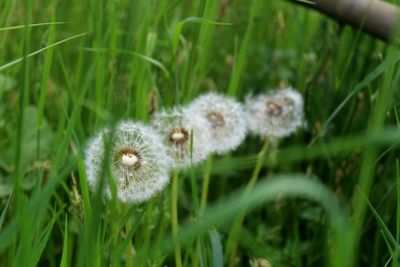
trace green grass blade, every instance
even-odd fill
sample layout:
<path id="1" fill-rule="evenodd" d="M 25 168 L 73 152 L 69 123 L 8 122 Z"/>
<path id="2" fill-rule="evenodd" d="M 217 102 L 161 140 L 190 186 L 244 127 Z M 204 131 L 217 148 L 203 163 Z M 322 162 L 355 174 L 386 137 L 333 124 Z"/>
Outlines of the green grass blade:
<path id="1" fill-rule="evenodd" d="M 400 160 L 396 159 L 396 180 L 397 184 L 396 188 L 397 194 L 397 206 L 396 219 L 397 217 L 396 224 L 396 243 L 399 244 L 400 244 L 400 168 L 399 161 Z M 394 252 L 394 257 L 395 259 L 399 259 L 400 253 L 400 245 L 398 246 L 396 246 Z M 400 265 L 398 261 L 395 261 L 395 267 L 397 267 Z"/>
<path id="2" fill-rule="evenodd" d="M 315 2 L 307 0 L 292 0 L 294 1 L 307 4 L 314 5 L 315 5 Z"/>
<path id="3" fill-rule="evenodd" d="M 44 67 L 40 92 L 39 100 L 38 109 L 36 120 L 36 125 L 38 129 L 40 129 L 42 125 L 43 118 L 47 92 L 49 76 L 51 67 L 52 66 L 53 56 L 54 47 L 48 47 L 50 48 L 46 51 Z M 47 46 L 50 46 L 53 42 L 54 44 L 55 36 L 55 24 L 53 23 L 50 28 Z M 55 15 L 53 13 L 53 20 L 55 19 Z"/>
<path id="4" fill-rule="evenodd" d="M 45 51 L 49 49 L 60 45 L 71 40 L 84 36 L 90 33 L 87 32 L 85 33 L 78 34 L 68 38 L 62 40 L 52 44 L 33 52 L 26 55 L 26 57 L 21 57 L 11 61 L 11 62 L 5 64 L 0 66 L 0 72 L 2 72 L 7 69 L 21 62 L 26 58 L 26 59 L 32 57 Z"/>
<path id="5" fill-rule="evenodd" d="M 206 18 L 200 17 L 190 17 L 178 22 L 175 26 L 173 30 L 172 37 L 172 48 L 176 53 L 178 46 L 179 42 L 183 28 L 187 23 L 195 23 L 213 25 L 225 26 L 229 26 L 233 25 L 233 23 L 219 22 L 211 20 Z"/>
<path id="6" fill-rule="evenodd" d="M 189 245 L 198 234 L 207 230 L 211 227 L 220 225 L 232 219 L 236 213 L 246 208 L 251 209 L 263 203 L 274 200 L 278 197 L 282 198 L 295 197 L 305 198 L 320 203 L 327 213 L 332 229 L 333 240 L 331 244 L 330 253 L 332 253 L 332 257 L 330 257 L 331 265 L 337 267 L 351 266 L 351 251 L 349 248 L 349 224 L 346 217 L 343 213 L 331 191 L 316 180 L 301 176 L 289 175 L 281 176 L 270 177 L 256 184 L 253 191 L 244 198 L 242 197 L 242 191 L 238 191 L 221 201 L 206 210 L 203 220 L 186 224 L 181 229 L 179 236 L 180 245 Z M 171 236 L 160 244 L 157 244 L 153 249 L 151 256 L 162 255 L 171 251 Z M 343 257 L 333 257 L 336 253 L 340 254 Z"/>
<path id="7" fill-rule="evenodd" d="M 10 203 L 12 195 L 12 193 L 10 193 L 10 194 L 3 210 L 0 217 L 0 230 L 2 229 L 5 217 Z"/>
<path id="8" fill-rule="evenodd" d="M 394 251 L 395 248 L 399 246 L 396 241 L 396 240 L 392 234 L 389 230 L 385 223 L 381 217 L 368 199 L 362 191 L 358 188 L 359 193 L 362 195 L 366 202 L 372 213 L 376 219 L 378 223 L 380 230 L 381 228 L 382 233 L 388 241 L 392 251 Z"/>
<path id="9" fill-rule="evenodd" d="M 65 24 L 68 22 L 47 22 L 43 23 L 37 23 L 33 24 L 21 25 L 5 27 L 0 28 L 0 32 L 5 31 L 21 29 L 24 29 L 26 27 L 34 27 L 47 26 L 51 25 L 49 26 L 56 25 Z"/>
<path id="10" fill-rule="evenodd" d="M 81 47 L 80 49 L 84 51 L 95 52 L 115 52 L 129 55 L 133 56 L 138 57 L 151 64 L 159 68 L 163 72 L 167 79 L 168 77 L 169 79 L 170 74 L 166 67 L 159 61 L 153 58 L 146 55 L 121 49 L 111 50 L 104 48 L 93 48 Z"/>
<path id="11" fill-rule="evenodd" d="M 396 239 L 397 243 L 400 243 L 400 166 L 398 158 L 396 161 L 396 174 L 397 188 L 396 186 L 397 192 L 397 212 L 396 217 L 397 215 L 396 226 Z"/>
<path id="12" fill-rule="evenodd" d="M 68 218 L 66 214 L 65 220 L 64 237 L 62 253 L 60 265 L 60 267 L 68 267 Z"/>
<path id="13" fill-rule="evenodd" d="M 61 213 L 61 210 L 56 213 L 54 213 L 50 221 L 42 231 L 41 229 L 41 237 L 38 242 L 34 245 L 34 251 L 32 251 L 33 255 L 33 261 L 35 265 L 38 264 L 47 244 L 51 234 L 54 225 Z"/>
<path id="14" fill-rule="evenodd" d="M 16 235 L 17 229 L 17 224 L 15 222 L 11 223 L 2 229 L 0 236 L 0 252 L 3 252 L 6 248 L 10 246 L 10 244 L 14 239 Z"/>
<path id="15" fill-rule="evenodd" d="M 366 148 L 372 146 L 380 147 L 388 145 L 397 144 L 395 147 L 398 147 L 400 133 L 397 128 L 388 128 L 376 133 L 366 132 L 352 136 L 350 135 L 343 138 L 336 138 L 325 144 L 316 144 L 311 147 L 304 145 L 296 145 L 289 147 L 280 149 L 276 159 L 267 158 L 264 163 L 265 166 L 270 166 L 274 164 L 274 159 L 279 164 L 291 163 L 303 160 L 311 160 L 320 158 L 324 159 L 328 155 L 331 157 L 336 157 L 351 154 L 355 149 L 362 148 Z M 247 156 L 239 156 L 222 159 L 214 162 L 212 172 L 213 174 L 232 173 L 239 170 L 253 169 L 258 155 L 249 155 Z"/>
<path id="16" fill-rule="evenodd" d="M 216 267 L 223 267 L 223 261 L 224 259 L 223 254 L 223 250 L 221 241 L 221 237 L 216 229 L 213 229 L 208 231 L 208 235 L 210 240 L 211 246 L 212 263 L 211 266 Z"/>
<path id="17" fill-rule="evenodd" d="M 373 81 L 383 74 L 386 69 L 395 64 L 400 60 L 400 52 L 398 52 L 393 55 L 387 58 L 379 65 L 365 77 L 365 79 L 360 82 L 355 87 L 338 106 L 332 113 L 326 121 L 321 129 L 320 133 L 323 134 L 327 128 L 336 117 L 339 113 L 354 96 L 361 90 L 367 86 Z"/>
<path id="18" fill-rule="evenodd" d="M 258 10 L 259 6 L 262 1 L 258 0 L 251 1 L 252 8 L 251 6 L 250 14 L 248 18 L 248 22 L 245 34 L 241 43 L 241 46 L 233 67 L 227 94 L 231 96 L 235 96 L 238 95 L 241 77 L 247 63 L 247 58 L 248 56 L 250 43 L 253 32 L 254 24 L 254 20 Z"/>
<path id="19" fill-rule="evenodd" d="M 389 240 L 388 240 L 386 235 L 385 234 L 381 229 L 380 232 L 381 233 L 387 247 L 389 251 L 391 256 L 390 257 L 385 265 L 386 267 L 390 262 L 391 260 L 394 264 L 395 263 L 394 259 L 393 255 L 394 257 L 393 249 L 391 245 Z"/>
<path id="20" fill-rule="evenodd" d="M 113 252 L 113 262 L 119 262 L 120 258 L 122 257 L 124 252 L 127 250 L 134 235 L 143 219 L 143 216 L 138 219 L 135 222 L 130 228 L 128 233 L 127 234 L 125 239 L 121 242 L 115 248 Z M 138 259 L 138 262 L 145 262 L 145 260 L 143 259 Z M 128 211 L 128 215 L 132 215 L 130 214 L 134 211 L 130 211 L 129 213 Z M 121 224 L 126 225 L 126 221 Z M 130 216 L 128 216 L 127 219 L 130 219 Z"/>

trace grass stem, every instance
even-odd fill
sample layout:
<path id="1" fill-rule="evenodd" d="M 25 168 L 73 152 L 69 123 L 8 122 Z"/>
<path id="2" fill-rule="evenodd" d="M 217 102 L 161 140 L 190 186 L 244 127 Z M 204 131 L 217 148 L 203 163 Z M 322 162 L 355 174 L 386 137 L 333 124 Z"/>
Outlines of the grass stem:
<path id="1" fill-rule="evenodd" d="M 178 186 L 179 174 L 177 170 L 175 170 L 173 174 L 172 182 L 171 201 L 171 218 L 172 230 L 175 246 L 175 266 L 178 267 L 182 267 L 182 260 L 180 247 L 178 243 L 177 244 L 178 236 Z"/>
<path id="2" fill-rule="evenodd" d="M 229 257 L 229 262 L 228 266 L 234 266 L 236 257 L 237 243 L 240 233 L 241 227 L 243 223 L 247 210 L 248 209 L 243 209 L 241 213 L 237 216 L 228 237 L 227 244 L 226 256 Z M 248 183 L 244 191 L 243 197 L 247 196 L 253 188 L 258 178 L 261 169 L 265 160 L 266 155 L 270 144 L 269 140 L 266 136 L 262 148 L 258 155 L 255 168 L 254 169 L 251 178 Z"/>

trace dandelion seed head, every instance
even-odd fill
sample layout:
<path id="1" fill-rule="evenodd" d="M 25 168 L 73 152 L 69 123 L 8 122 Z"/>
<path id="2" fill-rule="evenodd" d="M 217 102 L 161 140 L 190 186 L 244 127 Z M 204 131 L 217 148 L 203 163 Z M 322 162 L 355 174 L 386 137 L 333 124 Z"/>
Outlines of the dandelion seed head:
<path id="1" fill-rule="evenodd" d="M 247 124 L 245 118 L 245 113 L 241 104 L 232 98 L 215 93 L 207 93 L 207 94 L 200 96 L 191 103 L 188 108 L 190 114 L 197 114 L 205 118 L 206 122 L 204 126 L 204 130 L 210 132 L 211 137 L 209 143 L 212 151 L 221 154 L 234 149 L 242 143 L 247 133 Z"/>
<path id="2" fill-rule="evenodd" d="M 274 90 L 267 93 L 255 96 L 249 96 L 246 98 L 245 105 L 247 115 L 247 119 L 249 124 L 249 129 L 252 133 L 273 138 L 281 138 L 286 137 L 293 133 L 304 125 L 304 114 L 303 107 L 304 105 L 302 95 L 297 91 L 291 88 L 285 88 L 287 89 Z"/>
<path id="3" fill-rule="evenodd" d="M 172 159 L 168 156 L 167 149 L 161 142 L 161 136 L 152 128 L 141 123 L 129 121 L 123 121 L 118 124 L 113 134 L 107 129 L 103 130 L 90 140 L 85 155 L 85 166 L 89 185 L 94 191 L 98 187 L 102 166 L 102 162 L 105 157 L 105 143 L 110 141 L 109 154 L 108 158 L 110 166 L 111 173 L 117 188 L 117 196 L 121 201 L 137 203 L 142 202 L 148 199 L 156 193 L 162 190 L 169 181 L 169 172 Z M 111 191 L 105 180 L 105 189 L 106 195 L 111 196 Z"/>
<path id="4" fill-rule="evenodd" d="M 198 115 L 188 116 L 188 113 L 186 109 L 181 107 L 174 107 L 176 108 L 162 110 L 154 114 L 151 123 L 158 132 L 159 132 L 168 148 L 170 154 L 174 160 L 173 166 L 176 168 L 185 168 L 191 165 L 191 161 L 194 164 L 198 163 L 207 158 L 209 151 L 208 141 L 209 137 L 209 133 L 201 129 L 201 125 L 206 123 L 205 119 Z"/>

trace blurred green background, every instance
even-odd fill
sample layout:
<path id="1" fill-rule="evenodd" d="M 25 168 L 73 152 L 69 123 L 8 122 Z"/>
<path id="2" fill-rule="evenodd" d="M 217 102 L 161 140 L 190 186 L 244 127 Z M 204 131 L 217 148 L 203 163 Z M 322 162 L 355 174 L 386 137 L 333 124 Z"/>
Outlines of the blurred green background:
<path id="1" fill-rule="evenodd" d="M 114 200 L 106 201 L 99 195 L 88 190 L 83 163 L 83 154 L 87 140 L 99 129 L 122 119 L 148 120 L 152 113 L 163 107 L 187 103 L 203 92 L 217 91 L 243 100 L 246 94 L 265 92 L 270 89 L 292 86 L 304 95 L 307 126 L 291 137 L 283 140 L 267 156 L 253 195 L 241 198 L 240 194 L 250 178 L 263 142 L 259 138 L 249 136 L 239 149 L 228 155 L 215 156 L 206 163 L 179 175 L 178 208 L 181 238 L 181 256 L 183 266 L 382 266 L 399 266 L 400 213 L 398 104 L 399 98 L 399 52 L 397 46 L 387 44 L 357 30 L 333 21 L 315 12 L 282 0 L 261 1 L 203 0 L 184 1 L 148 0 L 83 1 L 71 0 L 2 0 L 0 4 L 0 266 L 176 266 L 177 247 L 171 243 L 171 187 L 143 205 L 124 205 Z M 248 211 L 239 236 L 235 241 L 236 251 L 228 250 L 227 241 L 234 219 L 245 207 L 254 208 Z M 203 214 L 196 205 L 201 199 L 205 174 L 210 174 L 209 194 L 206 203 L 209 208 Z"/>

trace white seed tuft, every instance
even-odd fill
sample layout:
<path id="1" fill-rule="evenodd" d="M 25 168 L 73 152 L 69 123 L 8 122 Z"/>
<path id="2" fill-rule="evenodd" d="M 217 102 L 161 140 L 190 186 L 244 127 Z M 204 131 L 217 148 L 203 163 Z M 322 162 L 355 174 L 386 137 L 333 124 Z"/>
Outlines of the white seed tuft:
<path id="1" fill-rule="evenodd" d="M 249 96 L 246 98 L 245 105 L 249 127 L 250 131 L 255 134 L 275 139 L 286 137 L 298 130 L 302 126 L 304 125 L 304 114 L 303 107 L 304 107 L 302 95 L 297 91 L 291 88 L 273 90 L 265 94 L 254 96 Z"/>
<path id="2" fill-rule="evenodd" d="M 200 96 L 191 103 L 188 108 L 188 115 L 193 116 L 196 114 L 201 116 L 206 120 L 206 124 L 202 127 L 204 131 L 210 132 L 211 136 L 208 142 L 212 152 L 215 152 L 220 154 L 225 153 L 238 147 L 242 142 L 246 136 L 247 132 L 247 126 L 244 109 L 240 103 L 232 98 L 215 93 L 207 93 L 207 94 Z"/>
<path id="3" fill-rule="evenodd" d="M 185 139 L 185 134 L 182 132 L 174 132 L 173 134 L 172 132 L 171 138 L 174 140 L 179 142 L 180 141 Z"/>
<path id="4" fill-rule="evenodd" d="M 156 130 L 160 133 L 164 142 L 169 149 L 169 153 L 174 160 L 173 165 L 174 167 L 179 169 L 189 167 L 191 163 L 196 164 L 206 159 L 210 151 L 208 141 L 210 136 L 208 132 L 203 130 L 202 127 L 206 122 L 202 117 L 195 114 L 192 116 L 188 116 L 187 110 L 181 107 L 175 107 L 174 109 L 162 110 L 154 114 L 151 123 Z M 192 149 L 191 146 L 191 138 L 192 140 Z"/>
<path id="5" fill-rule="evenodd" d="M 137 155 L 136 157 L 135 155 L 131 153 L 126 153 L 128 154 L 123 154 L 122 157 L 121 162 L 123 165 L 130 166 L 134 166 L 138 161 Z"/>
<path id="6" fill-rule="evenodd" d="M 103 130 L 90 140 L 85 155 L 85 166 L 89 185 L 92 190 L 96 190 L 98 186 L 102 167 L 102 162 L 105 157 L 105 143 L 110 141 L 108 164 L 110 164 L 111 173 L 117 188 L 117 197 L 123 202 L 139 203 L 147 200 L 156 193 L 162 190 L 169 181 L 169 174 L 171 163 L 171 159 L 168 155 L 167 148 L 163 145 L 161 137 L 154 129 L 139 122 L 127 121 L 123 121 L 117 125 L 113 134 L 107 129 Z M 109 197 L 111 194 L 110 187 L 105 180 L 105 192 Z"/>

